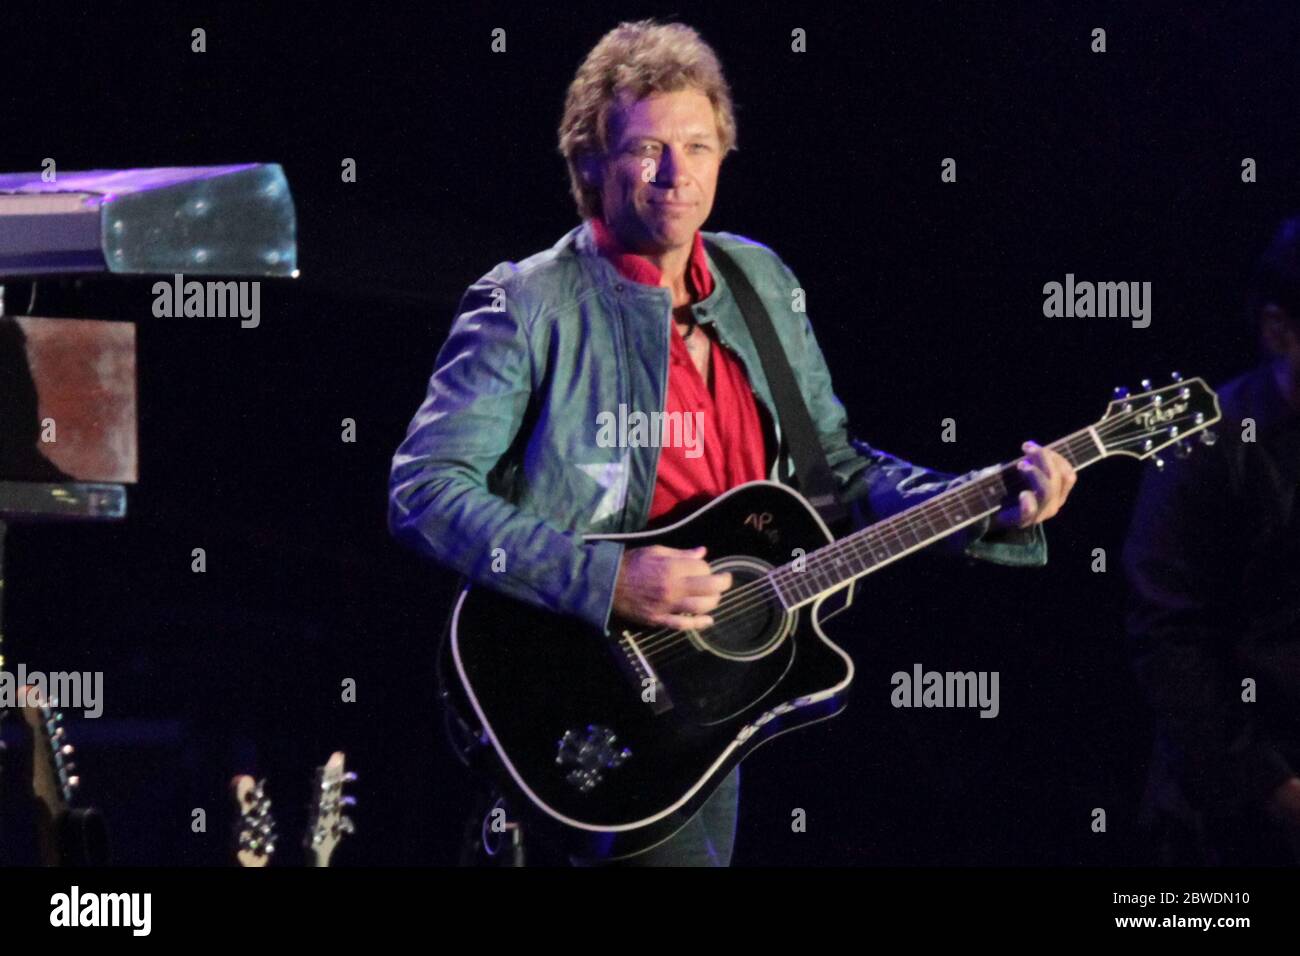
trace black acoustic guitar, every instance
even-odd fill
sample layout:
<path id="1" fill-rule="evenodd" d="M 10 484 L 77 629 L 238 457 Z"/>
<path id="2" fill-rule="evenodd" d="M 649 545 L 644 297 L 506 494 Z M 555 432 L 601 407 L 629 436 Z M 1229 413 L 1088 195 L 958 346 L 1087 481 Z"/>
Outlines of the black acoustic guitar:
<path id="1" fill-rule="evenodd" d="M 655 628 L 613 620 L 606 637 L 576 622 L 481 588 L 464 588 L 455 603 L 443 648 L 443 672 L 457 676 L 448 689 L 453 705 L 490 746 L 504 785 L 561 826 L 576 858 L 611 859 L 643 851 L 668 838 L 688 820 L 736 764 L 761 743 L 778 734 L 839 713 L 855 671 L 852 659 L 821 632 L 821 605 L 830 595 L 851 590 L 855 581 L 1002 508 L 1021 485 L 1013 463 L 986 469 L 968 481 L 837 541 L 802 496 L 776 482 L 756 481 L 735 488 L 670 527 L 637 533 L 590 536 L 638 547 L 656 545 L 687 549 L 704 545 L 713 572 L 732 572 L 733 581 L 704 631 Z M 1146 459 L 1171 444 L 1180 456 L 1191 450 L 1183 440 L 1220 420 L 1217 396 L 1198 378 L 1172 384 L 1130 396 L 1119 389 L 1102 420 L 1050 445 L 1078 470 L 1112 454 Z"/>

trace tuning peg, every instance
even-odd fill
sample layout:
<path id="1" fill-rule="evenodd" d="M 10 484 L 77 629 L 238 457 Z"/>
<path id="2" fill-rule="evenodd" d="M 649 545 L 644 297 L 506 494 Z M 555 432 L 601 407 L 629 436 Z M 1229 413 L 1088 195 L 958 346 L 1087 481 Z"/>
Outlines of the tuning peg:
<path id="1" fill-rule="evenodd" d="M 1119 400 L 1126 399 L 1129 395 L 1129 389 L 1124 386 L 1116 386 L 1113 391 L 1113 395 L 1114 399 Z"/>
<path id="2" fill-rule="evenodd" d="M 344 773 L 342 780 L 345 783 L 355 782 L 358 778 L 356 772 L 349 771 Z"/>
<path id="3" fill-rule="evenodd" d="M 1141 380 L 1140 384 L 1143 390 L 1146 391 L 1151 389 L 1151 383 L 1150 379 L 1145 378 Z"/>
<path id="4" fill-rule="evenodd" d="M 1200 435 L 1200 440 L 1203 445 L 1208 446 L 1212 446 L 1217 440 L 1217 436 L 1213 431 L 1205 430 Z"/>
<path id="5" fill-rule="evenodd" d="M 1176 456 L 1181 459 L 1187 458 L 1191 453 L 1192 449 L 1183 439 L 1174 444 L 1174 452 Z"/>
<path id="6" fill-rule="evenodd" d="M 1181 373 L 1177 371 L 1173 371 L 1171 374 L 1172 381 L 1177 382 L 1182 382 L 1183 378 Z"/>
<path id="7" fill-rule="evenodd" d="M 1165 464 L 1164 460 L 1157 456 L 1153 460 L 1155 465 L 1157 469 L 1162 471 Z"/>

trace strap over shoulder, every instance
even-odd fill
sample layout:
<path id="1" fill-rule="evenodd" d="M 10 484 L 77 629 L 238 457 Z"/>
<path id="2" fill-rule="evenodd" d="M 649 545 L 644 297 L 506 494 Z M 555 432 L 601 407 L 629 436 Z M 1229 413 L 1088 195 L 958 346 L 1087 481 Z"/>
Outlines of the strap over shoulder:
<path id="1" fill-rule="evenodd" d="M 837 496 L 835 479 L 822 448 L 815 428 L 767 309 L 750 281 L 733 257 L 712 240 L 705 238 L 705 245 L 721 271 L 738 304 L 762 363 L 795 468 L 799 491 L 804 495 L 832 530 L 841 527 L 848 517 L 848 510 Z"/>

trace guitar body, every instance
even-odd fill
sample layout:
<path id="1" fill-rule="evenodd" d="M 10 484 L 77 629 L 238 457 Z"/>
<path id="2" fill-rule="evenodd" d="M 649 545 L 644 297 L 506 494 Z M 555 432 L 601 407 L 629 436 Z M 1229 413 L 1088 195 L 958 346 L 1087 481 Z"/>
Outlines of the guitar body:
<path id="1" fill-rule="evenodd" d="M 699 632 L 671 631 L 611 620 L 608 638 L 569 618 L 543 611 L 484 588 L 464 588 L 456 602 L 444 648 L 444 673 L 456 673 L 460 685 L 449 688 L 461 715 L 475 721 L 491 747 L 505 784 L 565 830 L 577 858 L 612 859 L 646 850 L 665 840 L 687 822 L 734 767 L 759 744 L 784 731 L 832 716 L 842 710 L 854 667 L 849 657 L 821 634 L 818 617 L 823 599 L 789 612 L 762 578 L 768 571 L 827 544 L 833 538 L 811 506 L 792 489 L 761 480 L 735 488 L 671 527 L 646 532 L 589 537 L 626 542 L 628 548 L 662 545 L 683 549 L 707 545 L 706 559 L 715 572 L 731 571 L 734 580 L 712 627 Z"/>

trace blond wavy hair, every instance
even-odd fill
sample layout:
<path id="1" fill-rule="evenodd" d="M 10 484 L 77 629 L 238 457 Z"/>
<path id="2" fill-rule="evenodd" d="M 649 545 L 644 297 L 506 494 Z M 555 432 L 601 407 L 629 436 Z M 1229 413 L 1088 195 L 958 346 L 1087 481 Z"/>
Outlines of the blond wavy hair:
<path id="1" fill-rule="evenodd" d="M 581 64 L 567 92 L 563 116 L 559 128 L 559 150 L 568 165 L 571 192 L 581 218 L 603 215 L 599 184 L 590 184 L 581 176 L 584 161 L 605 156 L 609 148 L 609 123 L 619 105 L 630 105 L 652 94 L 694 89 L 707 96 L 713 107 L 723 157 L 736 148 L 737 135 L 732 96 L 716 53 L 693 28 L 681 23 L 660 24 L 651 19 L 621 23 L 602 37 Z"/>

